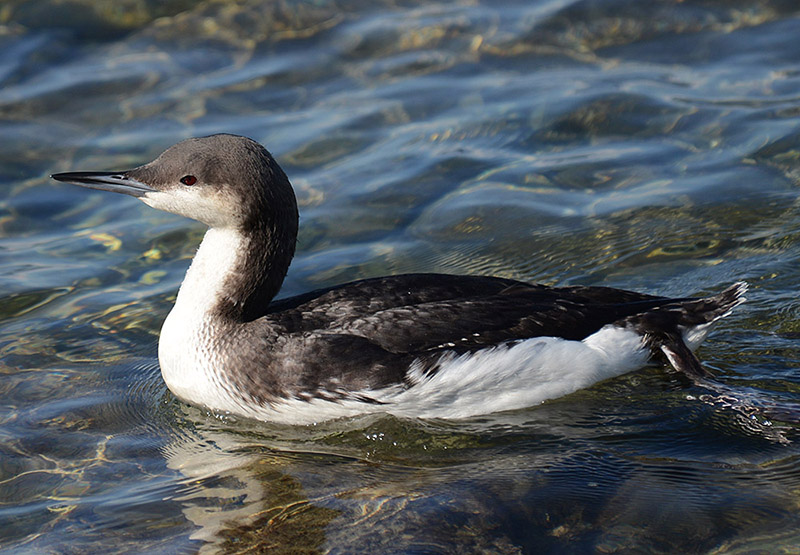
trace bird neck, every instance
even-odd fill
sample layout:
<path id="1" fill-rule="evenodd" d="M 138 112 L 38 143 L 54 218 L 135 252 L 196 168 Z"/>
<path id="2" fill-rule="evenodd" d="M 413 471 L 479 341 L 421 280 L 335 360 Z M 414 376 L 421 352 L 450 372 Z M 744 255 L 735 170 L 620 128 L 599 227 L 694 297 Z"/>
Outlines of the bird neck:
<path id="1" fill-rule="evenodd" d="M 293 256 L 296 238 L 296 229 L 278 229 L 265 227 L 244 229 L 230 228 L 212 228 L 208 230 L 196 254 L 181 286 L 175 306 L 178 311 L 222 318 L 229 321 L 245 322 L 258 318 L 265 313 L 270 302 L 279 291 Z"/>

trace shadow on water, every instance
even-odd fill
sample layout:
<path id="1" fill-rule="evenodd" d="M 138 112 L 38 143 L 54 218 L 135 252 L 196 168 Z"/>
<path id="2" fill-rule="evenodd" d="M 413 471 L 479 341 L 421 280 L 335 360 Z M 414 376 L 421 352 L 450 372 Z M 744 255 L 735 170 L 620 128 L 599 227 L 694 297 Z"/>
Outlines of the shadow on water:
<path id="1" fill-rule="evenodd" d="M 793 552 L 799 543 L 800 467 L 798 463 L 800 203 L 797 199 L 800 115 L 800 12 L 795 1 L 547 0 L 536 2 L 481 2 L 134 0 L 120 4 L 90 0 L 8 0 L 0 11 L 0 550 L 21 551 L 530 553 L 549 552 Z M 293 428 L 236 420 L 183 405 L 165 390 L 155 358 L 158 332 L 203 229 L 135 202 L 55 185 L 45 176 L 69 169 L 122 169 L 140 164 L 181 138 L 224 131 L 252 136 L 272 150 L 295 184 L 302 216 L 298 251 L 281 296 L 358 278 L 417 271 L 497 275 L 547 283 L 608 285 L 674 296 L 710 293 L 740 279 L 750 282 L 749 301 L 719 325 L 698 353 L 717 378 L 700 387 L 663 368 L 648 368 L 526 410 L 457 421 L 419 421 L 382 415 Z"/>

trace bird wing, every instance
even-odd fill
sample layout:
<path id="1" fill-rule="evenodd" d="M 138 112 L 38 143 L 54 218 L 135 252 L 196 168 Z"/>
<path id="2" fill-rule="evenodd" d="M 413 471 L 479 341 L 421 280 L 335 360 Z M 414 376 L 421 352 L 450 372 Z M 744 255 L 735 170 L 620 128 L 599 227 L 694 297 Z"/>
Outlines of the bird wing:
<path id="1" fill-rule="evenodd" d="M 271 375 L 293 396 L 345 398 L 356 392 L 406 383 L 409 366 L 416 361 L 428 372 L 435 372 L 444 352 L 465 353 L 500 344 L 535 337 L 548 336 L 581 341 L 607 324 L 616 323 L 639 331 L 655 354 L 662 353 L 675 367 L 691 376 L 700 375 L 699 364 L 680 338 L 680 328 L 717 320 L 739 302 L 745 287 L 737 285 L 716 296 L 703 299 L 673 299 L 602 287 L 551 287 L 495 278 L 414 274 L 356 282 L 276 302 L 266 316 L 253 324 L 266 326 L 273 339 L 273 351 L 263 355 L 296 362 L 278 375 L 273 367 Z"/>
<path id="2" fill-rule="evenodd" d="M 266 317 L 286 334 L 352 335 L 364 338 L 390 352 L 397 354 L 417 354 L 442 349 L 466 351 L 504 342 L 546 335 L 576 340 L 583 339 L 607 324 L 668 302 L 665 298 L 601 287 L 573 287 L 555 288 L 498 278 L 421 274 L 409 274 L 361 281 L 276 302 Z"/>

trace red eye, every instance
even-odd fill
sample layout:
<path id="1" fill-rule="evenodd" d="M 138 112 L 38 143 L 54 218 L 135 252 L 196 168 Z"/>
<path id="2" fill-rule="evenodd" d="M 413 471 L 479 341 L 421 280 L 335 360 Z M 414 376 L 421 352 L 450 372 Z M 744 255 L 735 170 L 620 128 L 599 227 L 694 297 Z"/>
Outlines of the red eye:
<path id="1" fill-rule="evenodd" d="M 189 186 L 193 185 L 197 183 L 197 179 L 195 176 L 191 175 L 186 175 L 180 179 L 180 182 L 185 185 Z"/>

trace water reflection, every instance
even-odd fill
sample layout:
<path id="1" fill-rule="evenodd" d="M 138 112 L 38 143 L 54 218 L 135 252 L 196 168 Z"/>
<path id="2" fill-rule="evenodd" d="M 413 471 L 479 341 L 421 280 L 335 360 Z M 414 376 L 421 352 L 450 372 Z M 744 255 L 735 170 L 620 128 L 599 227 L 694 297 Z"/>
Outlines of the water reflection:
<path id="1" fill-rule="evenodd" d="M 797 297 L 800 221 L 798 209 L 798 9 L 794 1 L 684 1 L 548 0 L 536 2 L 481 2 L 134 0 L 120 4 L 89 0 L 6 0 L 0 8 L 0 406 L 0 548 L 21 551 L 150 551 L 161 552 L 279 550 L 383 552 L 774 551 L 797 545 L 798 304 Z M 303 213 L 298 253 L 281 295 L 290 295 L 352 279 L 412 271 L 486 273 L 534 281 L 611 285 L 674 296 L 707 293 L 742 278 L 751 283 L 750 301 L 723 323 L 699 353 L 717 378 L 702 388 L 660 368 L 649 368 L 528 410 L 459 422 L 429 422 L 372 417 L 297 429 L 228 420 L 180 404 L 164 389 L 155 360 L 156 336 L 203 231 L 196 224 L 148 209 L 134 201 L 53 185 L 46 175 L 75 168 L 121 168 L 138 166 L 181 138 L 222 131 L 249 135 L 272 149 L 295 184 Z"/>
<path id="2" fill-rule="evenodd" d="M 784 486 L 797 479 L 796 456 L 770 461 L 768 452 L 780 452 L 764 437 L 747 441 L 732 415 L 695 407 L 692 417 L 730 420 L 723 429 L 713 425 L 701 433 L 726 435 L 709 456 L 682 457 L 693 440 L 674 429 L 693 407 L 675 408 L 666 425 L 656 423 L 659 417 L 643 418 L 628 407 L 621 413 L 600 409 L 602 417 L 588 410 L 575 414 L 575 403 L 562 402 L 562 406 L 546 406 L 537 411 L 487 417 L 456 425 L 448 422 L 423 424 L 383 416 L 329 424 L 310 430 L 270 429 L 256 424 L 246 433 L 238 422 L 235 431 L 225 431 L 227 423 L 209 419 L 166 449 L 169 464 L 192 480 L 178 496 L 186 516 L 200 528 L 192 537 L 212 542 L 204 547 L 232 551 L 254 548 L 288 549 L 292 545 L 317 551 L 336 544 L 360 551 L 519 552 L 520 544 L 534 550 L 557 551 L 568 545 L 580 550 L 614 550 L 695 551 L 715 548 L 720 539 L 757 534 L 770 527 L 771 513 L 790 511 L 797 503 L 796 492 Z M 725 442 L 740 444 L 724 464 L 718 458 Z M 747 462 L 756 443 L 767 464 Z M 744 499 L 741 487 L 754 488 Z M 663 445 L 664 436 L 671 437 L 671 446 Z"/>

